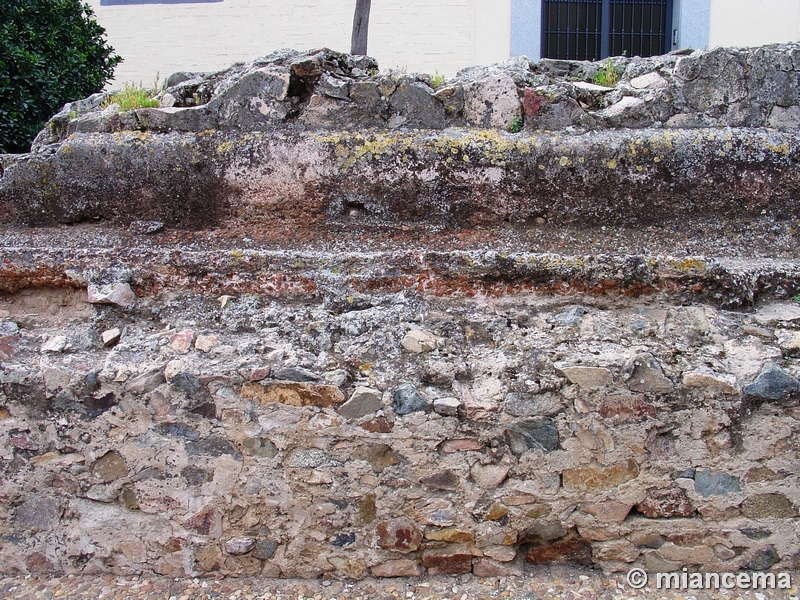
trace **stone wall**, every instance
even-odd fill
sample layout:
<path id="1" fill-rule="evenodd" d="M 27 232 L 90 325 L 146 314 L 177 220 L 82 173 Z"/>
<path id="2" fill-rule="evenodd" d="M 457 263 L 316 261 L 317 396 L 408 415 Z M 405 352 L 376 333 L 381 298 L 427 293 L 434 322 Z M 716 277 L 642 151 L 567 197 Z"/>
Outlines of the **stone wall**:
<path id="1" fill-rule="evenodd" d="M 351 577 L 473 572 L 484 575 L 517 572 L 528 564 L 578 563 L 615 571 L 639 564 L 655 572 L 696 565 L 719 570 L 797 568 L 797 516 L 798 362 L 800 305 L 774 303 L 750 315 L 721 312 L 707 305 L 517 298 L 491 301 L 437 300 L 406 293 L 351 297 L 325 295 L 320 302 L 285 303 L 244 296 L 135 299 L 126 283 L 113 290 L 90 287 L 89 305 L 81 292 L 27 292 L 2 300 L 2 433 L 4 572 L 155 572 L 168 575 L 227 574 L 316 577 L 324 573 Z"/>
<path id="2" fill-rule="evenodd" d="M 617 57 L 601 62 L 566 61 L 546 59 L 534 63 L 521 56 L 494 65 L 466 68 L 447 81 L 435 81 L 431 75 L 392 70 L 379 71 L 375 59 L 351 56 L 324 49 L 302 53 L 285 50 L 214 73 L 176 73 L 169 77 L 161 97 L 161 109 L 141 109 L 120 115 L 117 107 L 96 110 L 105 96 L 99 94 L 81 104 L 65 107 L 36 142 L 34 150 L 62 138 L 65 134 L 136 129 L 145 131 L 262 130 L 277 126 L 304 129 L 361 130 L 366 127 L 442 129 L 459 126 L 524 129 L 528 131 L 591 130 L 620 127 L 641 128 L 653 126 L 673 128 L 734 127 L 768 127 L 792 130 L 800 126 L 800 45 L 792 43 L 754 48 L 717 48 L 710 52 L 684 51 L 648 58 Z M 618 81 L 597 79 L 598 74 L 613 70 Z"/>
<path id="3" fill-rule="evenodd" d="M 374 60 L 324 51 L 302 54 L 284 51 L 218 74 L 174 74 L 161 97 L 163 107 L 120 112 L 116 104 L 100 110 L 103 94 L 63 107 L 36 139 L 32 154 L 3 157 L 0 178 L 0 221 L 35 224 L 70 223 L 102 219 L 122 224 L 142 219 L 195 228 L 227 222 L 280 221 L 291 227 L 328 226 L 356 207 L 366 225 L 425 223 L 452 227 L 546 219 L 554 224 L 645 224 L 685 218 L 756 217 L 765 211 L 777 218 L 796 217 L 798 181 L 796 131 L 800 121 L 800 77 L 794 69 L 798 46 L 787 45 L 745 50 L 727 49 L 643 59 L 614 59 L 623 79 L 613 89 L 588 82 L 607 66 L 601 63 L 514 60 L 500 65 L 470 69 L 434 91 L 430 77 L 393 72 L 377 73 Z"/>
<path id="4" fill-rule="evenodd" d="M 470 71 L 436 91 L 420 76 L 370 73 L 373 61 L 333 53 L 279 54 L 219 75 L 175 75 L 161 99 L 174 107 L 120 113 L 97 97 L 65 107 L 39 136 L 32 154 L 2 157 L 0 192 L 0 561 L 4 573 L 156 573 L 169 576 L 382 577 L 466 573 L 489 575 L 523 572 L 537 565 L 568 564 L 618 571 L 637 565 L 652 571 L 797 569 L 800 496 L 796 475 L 800 417 L 800 230 L 797 226 L 798 162 L 795 45 L 621 61 L 623 81 L 612 90 L 587 83 L 602 64 L 519 61 Z"/>

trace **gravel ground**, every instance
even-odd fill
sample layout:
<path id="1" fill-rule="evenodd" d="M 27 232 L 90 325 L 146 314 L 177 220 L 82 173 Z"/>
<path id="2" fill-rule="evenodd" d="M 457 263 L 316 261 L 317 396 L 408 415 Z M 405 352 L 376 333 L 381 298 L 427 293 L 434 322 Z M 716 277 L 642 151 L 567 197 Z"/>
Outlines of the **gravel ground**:
<path id="1" fill-rule="evenodd" d="M 540 599 L 632 599 L 637 598 L 683 600 L 724 599 L 797 599 L 799 589 L 795 583 L 790 590 L 691 590 L 677 591 L 659 590 L 649 586 L 636 591 L 626 583 L 624 574 L 605 576 L 590 572 L 551 569 L 521 576 L 480 578 L 470 575 L 459 577 L 430 577 L 421 579 L 365 580 L 354 582 L 330 580 L 284 580 L 249 578 L 231 579 L 124 578 L 110 575 L 94 577 L 69 575 L 58 578 L 0 578 L 0 597 L 7 600 L 66 598 L 70 599 L 161 600 L 229 599 L 234 600 L 405 600 Z"/>

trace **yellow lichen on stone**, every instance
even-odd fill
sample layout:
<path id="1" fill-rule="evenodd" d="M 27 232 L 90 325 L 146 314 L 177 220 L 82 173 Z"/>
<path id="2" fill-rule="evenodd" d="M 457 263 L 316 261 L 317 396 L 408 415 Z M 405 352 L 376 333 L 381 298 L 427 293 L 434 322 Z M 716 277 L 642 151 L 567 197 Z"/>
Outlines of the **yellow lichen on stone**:
<path id="1" fill-rule="evenodd" d="M 617 166 L 617 161 L 616 159 L 612 159 L 606 162 L 606 166 L 610 169 L 614 170 Z"/>
<path id="2" fill-rule="evenodd" d="M 671 265 L 677 270 L 681 272 L 696 272 L 701 273 L 706 271 L 707 267 L 706 263 L 702 260 L 698 258 L 690 258 L 678 261 L 671 261 Z"/>
<path id="3" fill-rule="evenodd" d="M 658 135 L 654 135 L 649 141 L 650 148 L 653 152 L 666 150 L 672 148 L 672 134 L 668 131 L 666 131 L 662 134 Z"/>
<path id="4" fill-rule="evenodd" d="M 784 142 L 783 144 L 777 145 L 769 143 L 768 142 L 767 147 L 770 151 L 781 154 L 785 156 L 789 156 L 790 150 L 788 142 Z"/>

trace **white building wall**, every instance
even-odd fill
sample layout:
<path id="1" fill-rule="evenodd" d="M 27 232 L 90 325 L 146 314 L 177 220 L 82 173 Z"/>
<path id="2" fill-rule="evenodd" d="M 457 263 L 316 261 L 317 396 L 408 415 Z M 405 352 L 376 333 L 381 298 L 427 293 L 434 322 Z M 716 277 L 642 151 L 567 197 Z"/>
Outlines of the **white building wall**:
<path id="1" fill-rule="evenodd" d="M 101 6 L 100 0 L 89 0 L 98 21 L 106 29 L 109 42 L 125 60 L 117 67 L 115 82 L 131 81 L 150 85 L 158 72 L 164 78 L 175 71 L 211 71 L 225 68 L 238 61 L 248 61 L 281 48 L 303 50 L 326 46 L 338 51 L 349 52 L 351 30 L 355 0 L 283 0 L 224 0 L 220 2 L 196 3 L 119 5 Z M 369 34 L 369 54 L 378 59 L 381 68 L 402 68 L 413 71 L 454 75 L 457 70 L 471 65 L 504 60 L 510 53 L 510 0 L 443 0 L 435 2 L 420 0 L 375 0 L 372 5 Z"/>
<path id="2" fill-rule="evenodd" d="M 800 40 L 800 0 L 711 0 L 711 15 L 709 37 L 709 47 L 726 46 L 751 46 Z"/>
<path id="3" fill-rule="evenodd" d="M 671 37 L 673 50 L 684 49 L 708 49 L 709 43 L 709 28 L 711 9 L 711 0 L 675 0 L 674 5 Z"/>

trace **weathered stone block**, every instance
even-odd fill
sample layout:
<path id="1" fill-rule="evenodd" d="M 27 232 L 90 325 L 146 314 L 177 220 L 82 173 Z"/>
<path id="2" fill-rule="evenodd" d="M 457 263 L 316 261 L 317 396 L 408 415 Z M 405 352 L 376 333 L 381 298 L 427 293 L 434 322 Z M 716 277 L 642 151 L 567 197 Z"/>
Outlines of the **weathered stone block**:
<path id="1" fill-rule="evenodd" d="M 257 559 L 264 560 L 268 560 L 274 557 L 278 544 L 276 540 L 260 539 L 255 542 L 252 553 L 252 556 Z"/>
<path id="2" fill-rule="evenodd" d="M 492 489 L 501 485 L 506 478 L 510 469 L 508 465 L 499 464 L 495 465 L 490 464 L 485 466 L 476 461 L 470 470 L 470 475 L 472 479 L 476 484 L 485 489 Z"/>
<path id="3" fill-rule="evenodd" d="M 646 401 L 643 395 L 626 393 L 628 394 L 616 394 L 605 397 L 601 403 L 599 410 L 600 415 L 606 419 L 614 419 L 622 422 L 647 418 L 652 418 L 656 417 L 657 412 L 655 407 Z"/>
<path id="4" fill-rule="evenodd" d="M 390 118 L 389 126 L 418 127 L 437 129 L 445 128 L 445 112 L 443 104 L 433 97 L 433 89 L 419 81 L 415 81 L 408 77 L 403 77 L 390 97 L 389 102 L 390 111 L 394 114 L 394 122 Z"/>
<path id="5" fill-rule="evenodd" d="M 252 382 L 243 384 L 240 395 L 245 399 L 256 400 L 262 404 L 279 403 L 299 407 L 304 406 L 333 407 L 344 401 L 344 395 L 337 386 L 294 382 L 273 382 L 265 384 Z"/>
<path id="6" fill-rule="evenodd" d="M 600 521 L 609 522 L 620 522 L 624 521 L 631 509 L 630 505 L 611 500 L 589 505 L 582 508 L 583 512 L 593 515 Z"/>
<path id="7" fill-rule="evenodd" d="M 458 475 L 451 470 L 446 470 L 425 476 L 420 479 L 421 484 L 440 490 L 454 490 L 458 488 L 460 481 Z"/>
<path id="8" fill-rule="evenodd" d="M 573 564 L 586 565 L 591 564 L 592 556 L 592 550 L 591 545 L 577 535 L 573 535 L 553 541 L 533 546 L 527 552 L 524 559 L 527 563 L 539 565 L 554 565 Z"/>
<path id="9" fill-rule="evenodd" d="M 450 543 L 465 544 L 472 544 L 475 540 L 474 533 L 454 528 L 447 528 L 428 531 L 424 534 L 425 539 L 436 541 L 442 541 Z"/>
<path id="10" fill-rule="evenodd" d="M 221 436 L 209 436 L 209 437 L 198 441 L 188 442 L 186 445 L 187 454 L 215 458 L 224 455 L 228 455 L 237 460 L 241 460 L 242 456 L 238 449 L 232 445 L 230 441 Z"/>
<path id="11" fill-rule="evenodd" d="M 512 392 L 505 395 L 503 407 L 504 412 L 517 417 L 552 416 L 560 412 L 564 409 L 564 401 L 560 396 L 550 393 L 532 394 L 528 394 L 516 392 Z"/>
<path id="12" fill-rule="evenodd" d="M 722 392 L 728 394 L 735 394 L 740 392 L 739 388 L 737 384 L 735 376 L 728 374 L 719 374 L 706 370 L 698 370 L 690 372 L 685 372 L 682 377 L 683 384 L 688 387 L 717 389 Z"/>
<path id="13" fill-rule="evenodd" d="M 645 353 L 631 358 L 624 366 L 622 372 L 622 376 L 631 390 L 635 392 L 647 392 L 662 393 L 671 390 L 673 386 L 672 382 L 664 376 L 660 363 L 650 353 Z"/>
<path id="14" fill-rule="evenodd" d="M 490 127 L 504 129 L 508 128 L 514 120 L 520 118 L 522 114 L 522 108 L 517 87 L 513 79 L 509 74 L 497 69 L 493 72 L 489 68 L 484 76 L 464 84 L 464 116 L 468 124 L 483 127 Z"/>
<path id="15" fill-rule="evenodd" d="M 506 436 L 509 446 L 513 453 L 519 455 L 528 450 L 540 450 L 546 452 L 551 452 L 559 449 L 560 440 L 559 433 L 552 419 L 546 418 L 532 419 L 511 424 L 506 430 Z"/>
<path id="16" fill-rule="evenodd" d="M 515 574 L 515 570 L 510 566 L 506 564 L 485 558 L 478 558 L 473 561 L 472 573 L 477 577 L 500 577 Z"/>
<path id="17" fill-rule="evenodd" d="M 697 493 L 704 497 L 708 497 L 716 495 L 726 495 L 730 493 L 741 493 L 740 478 L 726 473 L 714 472 L 707 470 L 697 470 L 694 477 L 695 483 L 695 489 Z"/>
<path id="18" fill-rule="evenodd" d="M 753 555 L 746 565 L 745 568 L 752 571 L 759 572 L 763 572 L 768 570 L 774 565 L 778 563 L 781 559 L 774 545 L 771 545 L 766 548 L 760 550 L 753 554 Z"/>
<path id="19" fill-rule="evenodd" d="M 112 304 L 127 308 L 134 304 L 136 300 L 136 296 L 128 283 L 117 282 L 109 284 L 90 284 L 87 289 L 88 296 L 87 301 L 94 304 Z"/>
<path id="20" fill-rule="evenodd" d="M 228 554 L 235 555 L 243 555 L 249 553 L 254 547 L 257 541 L 253 538 L 243 537 L 241 538 L 231 538 L 225 542 L 225 550 Z"/>
<path id="21" fill-rule="evenodd" d="M 796 517 L 798 514 L 792 503 L 785 495 L 778 493 L 769 493 L 765 494 L 758 494 L 747 498 L 741 505 L 742 514 L 747 517 L 753 519 L 778 518 L 789 518 Z"/>
<path id="22" fill-rule="evenodd" d="M 358 511 L 358 518 L 360 523 L 365 524 L 372 522 L 376 518 L 377 512 L 375 501 L 375 494 L 369 493 L 358 499 L 357 503 Z"/>
<path id="23" fill-rule="evenodd" d="M 708 546 L 703 545 L 697 546 L 683 546 L 677 545 L 671 542 L 667 542 L 659 548 L 658 553 L 664 560 L 684 565 L 696 565 L 705 564 L 713 562 L 715 558 L 712 549 Z"/>
<path id="24" fill-rule="evenodd" d="M 613 379 L 610 371 L 606 368 L 594 367 L 574 366 L 572 367 L 562 367 L 557 370 L 566 377 L 570 382 L 578 385 L 587 390 L 594 390 L 613 385 Z"/>
<path id="25" fill-rule="evenodd" d="M 422 571 L 421 567 L 417 561 L 409 559 L 397 559 L 384 562 L 371 568 L 372 574 L 377 577 L 417 577 L 421 575 Z"/>
<path id="26" fill-rule="evenodd" d="M 604 543 L 595 550 L 593 557 L 595 560 L 606 561 L 616 561 L 628 563 L 635 561 L 640 556 L 640 551 L 630 542 L 626 540 L 617 540 Z"/>
<path id="27" fill-rule="evenodd" d="M 406 383 L 401 385 L 394 391 L 393 395 L 394 409 L 396 414 L 401 415 L 406 415 L 414 412 L 427 410 L 429 406 L 427 401 L 411 383 Z"/>
<path id="28" fill-rule="evenodd" d="M 472 553 L 470 544 L 458 544 L 449 546 L 442 548 L 436 548 L 423 551 L 422 556 L 422 564 L 427 568 L 430 575 L 451 575 L 469 573 L 472 569 Z"/>
<path id="29" fill-rule="evenodd" d="M 441 445 L 441 451 L 446 454 L 450 454 L 458 452 L 473 451 L 481 450 L 484 446 L 480 441 L 472 439 L 455 439 L 451 440 L 445 440 Z"/>
<path id="30" fill-rule="evenodd" d="M 367 567 L 365 562 L 360 559 L 354 559 L 342 557 L 333 557 L 328 559 L 328 562 L 338 570 L 345 574 L 352 579 L 361 579 L 367 573 Z"/>
<path id="31" fill-rule="evenodd" d="M 627 461 L 604 467 L 587 467 L 571 469 L 566 469 L 562 474 L 562 484 L 565 489 L 585 492 L 613 488 L 637 477 L 639 473 L 639 466 L 632 458 Z"/>
<path id="32" fill-rule="evenodd" d="M 761 372 L 755 380 L 744 388 L 744 393 L 750 396 L 767 400 L 779 400 L 792 393 L 800 391 L 800 381 L 775 365 L 770 363 L 764 366 Z"/>
<path id="33" fill-rule="evenodd" d="M 40 497 L 34 496 L 25 500 L 21 505 L 16 508 L 14 519 L 14 527 L 21 530 L 26 530 L 33 529 L 41 531 L 48 531 L 54 529 L 59 523 L 62 510 L 61 505 L 58 499 L 51 497 Z"/>
<path id="34" fill-rule="evenodd" d="M 406 518 L 402 518 L 389 521 L 383 521 L 379 523 L 376 528 L 378 539 L 378 543 L 381 548 L 393 550 L 405 553 L 413 552 L 418 549 L 423 538 L 422 532 L 417 528 L 413 522 Z"/>
<path id="35" fill-rule="evenodd" d="M 402 347 L 413 353 L 420 353 L 429 352 L 436 349 L 437 345 L 437 337 L 428 331 L 415 329 L 408 332 L 403 338 L 401 342 Z"/>
<path id="36" fill-rule="evenodd" d="M 325 452 L 318 448 L 297 448 L 291 452 L 287 458 L 286 465 L 291 468 L 297 468 L 314 469 L 324 464 L 329 458 Z"/>
<path id="37" fill-rule="evenodd" d="M 413 510 L 409 511 L 409 516 L 419 523 L 440 527 L 450 527 L 454 525 L 457 519 L 458 514 L 453 503 L 445 498 L 432 498 L 428 499 L 423 499 L 415 503 Z"/>
<path id="38" fill-rule="evenodd" d="M 374 471 L 379 473 L 389 467 L 400 463 L 403 457 L 393 450 L 389 445 L 383 444 L 376 444 L 361 447 L 355 450 L 353 456 L 358 459 L 367 461 L 370 464 Z"/>
<path id="39" fill-rule="evenodd" d="M 183 527 L 188 530 L 193 531 L 201 535 L 218 535 L 221 531 L 221 517 L 217 511 L 212 507 L 207 507 L 191 516 L 183 523 Z"/>
<path id="40" fill-rule="evenodd" d="M 99 478 L 104 482 L 108 482 L 116 480 L 126 476 L 129 470 L 123 458 L 115 451 L 109 451 L 96 461 L 92 468 L 92 472 L 94 476 Z"/>
<path id="41" fill-rule="evenodd" d="M 435 412 L 443 416 L 458 416 L 459 410 L 462 406 L 462 401 L 456 398 L 446 397 L 448 398 L 439 398 L 434 400 L 433 407 Z"/>
<path id="42" fill-rule="evenodd" d="M 369 387 L 359 386 L 355 390 L 348 401 L 341 405 L 336 411 L 341 415 L 350 419 L 357 419 L 367 415 L 383 408 L 382 395 L 379 391 Z"/>
<path id="43" fill-rule="evenodd" d="M 636 507 L 640 513 L 649 518 L 661 518 L 690 517 L 694 515 L 695 511 L 686 495 L 685 491 L 681 488 L 673 488 L 669 489 L 651 489 L 647 491 L 646 496 Z"/>

